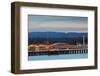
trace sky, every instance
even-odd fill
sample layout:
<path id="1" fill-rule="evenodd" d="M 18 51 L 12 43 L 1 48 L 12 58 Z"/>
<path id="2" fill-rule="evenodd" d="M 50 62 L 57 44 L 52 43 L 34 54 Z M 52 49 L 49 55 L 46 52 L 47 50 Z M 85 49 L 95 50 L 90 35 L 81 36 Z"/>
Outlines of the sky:
<path id="1" fill-rule="evenodd" d="M 88 18 L 86 17 L 76 17 L 72 16 L 74 17 L 68 16 L 50 16 L 36 15 L 28 15 L 28 32 L 49 32 L 47 31 L 52 32 L 87 32 L 88 30 Z"/>

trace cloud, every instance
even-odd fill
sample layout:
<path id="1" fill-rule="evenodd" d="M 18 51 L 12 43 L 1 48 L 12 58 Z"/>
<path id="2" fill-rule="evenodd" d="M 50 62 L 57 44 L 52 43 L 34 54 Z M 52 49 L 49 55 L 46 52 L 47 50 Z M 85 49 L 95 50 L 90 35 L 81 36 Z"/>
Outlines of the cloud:
<path id="1" fill-rule="evenodd" d="M 86 32 L 87 32 L 88 28 L 87 30 L 88 24 L 87 19 L 88 21 L 87 17 L 63 17 L 57 16 L 59 17 L 53 16 L 30 16 L 29 21 L 29 31 L 60 31 L 65 32 L 72 31 L 83 32 L 81 31 Z"/>

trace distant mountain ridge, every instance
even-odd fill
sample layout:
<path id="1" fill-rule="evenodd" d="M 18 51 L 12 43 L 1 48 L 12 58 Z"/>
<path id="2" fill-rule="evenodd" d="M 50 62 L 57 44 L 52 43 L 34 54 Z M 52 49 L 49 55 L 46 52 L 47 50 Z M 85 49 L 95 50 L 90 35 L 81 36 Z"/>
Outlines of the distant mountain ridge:
<path id="1" fill-rule="evenodd" d="M 74 32 L 70 32 L 66 33 L 62 32 L 29 32 L 28 34 L 28 38 L 76 38 L 85 36 L 86 38 L 88 35 L 88 33 L 83 33 L 79 32 L 81 33 Z"/>

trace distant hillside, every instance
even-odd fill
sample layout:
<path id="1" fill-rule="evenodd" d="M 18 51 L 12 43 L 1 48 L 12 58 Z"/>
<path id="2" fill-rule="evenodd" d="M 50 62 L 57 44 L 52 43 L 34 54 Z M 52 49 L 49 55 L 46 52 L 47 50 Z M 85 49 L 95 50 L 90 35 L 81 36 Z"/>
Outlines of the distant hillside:
<path id="1" fill-rule="evenodd" d="M 86 33 L 82 33 L 70 32 L 66 33 L 58 32 L 29 32 L 28 34 L 28 38 L 74 38 L 83 37 L 83 36 L 87 37 L 88 34 Z"/>

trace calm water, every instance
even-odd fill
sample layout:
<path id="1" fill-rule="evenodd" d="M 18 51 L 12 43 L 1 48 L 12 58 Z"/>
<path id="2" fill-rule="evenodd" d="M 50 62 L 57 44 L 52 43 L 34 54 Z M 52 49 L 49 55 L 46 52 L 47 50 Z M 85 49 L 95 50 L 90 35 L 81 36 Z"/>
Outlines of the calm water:
<path id="1" fill-rule="evenodd" d="M 88 53 L 84 53 L 86 54 L 69 54 L 57 55 L 46 55 L 34 56 L 29 56 L 28 59 L 29 61 L 34 60 L 51 60 L 64 59 L 75 59 L 88 58 Z"/>

